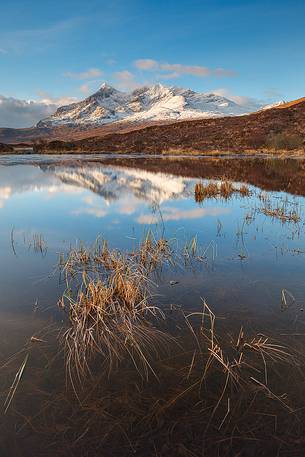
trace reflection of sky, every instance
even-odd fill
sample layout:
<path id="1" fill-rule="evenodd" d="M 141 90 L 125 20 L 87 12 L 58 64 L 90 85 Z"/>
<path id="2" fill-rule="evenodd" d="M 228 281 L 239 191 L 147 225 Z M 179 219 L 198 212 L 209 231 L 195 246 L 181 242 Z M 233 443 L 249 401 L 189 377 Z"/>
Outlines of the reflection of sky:
<path id="1" fill-rule="evenodd" d="M 183 292 L 178 287 L 169 293 L 184 295 L 186 303 L 192 301 L 193 293 L 227 304 L 228 296 L 253 304 L 259 298 L 260 306 L 277 303 L 281 288 L 300 290 L 303 283 L 304 256 L 294 256 L 286 249 L 305 248 L 304 238 L 294 233 L 297 227 L 290 224 L 284 225 L 258 214 L 253 222 L 243 226 L 244 217 L 254 205 L 258 207 L 262 204 L 255 195 L 250 199 L 236 196 L 227 201 L 212 199 L 205 200 L 201 205 L 194 202 L 194 180 L 176 176 L 112 167 L 56 167 L 43 169 L 33 166 L 18 165 L 0 168 L 0 243 L 2 258 L 0 266 L 0 305 L 32 305 L 38 298 L 46 307 L 55 304 L 58 293 L 58 285 L 50 275 L 57 261 L 59 251 L 66 249 L 78 239 L 92 244 L 99 234 L 110 240 L 110 245 L 121 248 L 130 246 L 135 238 L 141 238 L 150 226 L 167 237 L 180 240 L 182 244 L 196 234 L 199 245 L 208 246 L 212 241 L 217 248 L 217 256 L 212 270 L 203 269 L 196 277 L 183 274 L 180 281 L 186 286 Z M 48 246 L 47 254 L 44 258 L 27 246 L 34 233 L 42 234 Z M 14 227 L 14 240 L 17 257 L 13 254 L 11 246 L 11 233 Z M 239 254 L 247 255 L 245 261 L 241 262 Z M 206 255 L 211 259 L 211 250 Z M 303 204 L 303 198 L 296 199 Z"/>

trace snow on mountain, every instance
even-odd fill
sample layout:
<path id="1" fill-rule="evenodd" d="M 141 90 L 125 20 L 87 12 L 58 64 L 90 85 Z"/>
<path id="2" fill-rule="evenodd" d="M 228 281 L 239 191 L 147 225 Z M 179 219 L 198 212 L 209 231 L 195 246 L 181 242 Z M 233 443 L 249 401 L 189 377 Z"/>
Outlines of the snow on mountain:
<path id="1" fill-rule="evenodd" d="M 169 87 L 159 84 L 149 87 L 144 87 L 137 89 L 130 93 L 122 92 L 104 83 L 97 92 L 82 101 L 65 106 L 60 107 L 54 114 L 38 123 L 36 127 L 51 127 L 64 125 L 79 126 L 99 126 L 119 121 L 128 122 L 148 122 L 172 120 L 180 120 L 241 115 L 252 111 L 250 107 L 242 106 L 231 100 L 222 96 L 206 93 L 198 93 L 191 90 L 175 87 Z"/>
<path id="2" fill-rule="evenodd" d="M 271 104 L 266 105 L 261 108 L 262 110 L 266 110 L 278 107 L 287 103 L 286 101 L 282 100 Z"/>

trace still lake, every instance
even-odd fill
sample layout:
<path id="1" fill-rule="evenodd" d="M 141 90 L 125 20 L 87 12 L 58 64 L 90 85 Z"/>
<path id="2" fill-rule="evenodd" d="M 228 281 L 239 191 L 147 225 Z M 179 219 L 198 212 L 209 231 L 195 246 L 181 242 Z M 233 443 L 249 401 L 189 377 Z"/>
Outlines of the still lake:
<path id="1" fill-rule="evenodd" d="M 209 198 L 196 203 L 194 189 L 197 182 L 204 181 L 204 159 L 200 159 L 203 169 L 199 169 L 196 178 L 196 161 L 190 164 L 191 174 L 187 168 L 179 174 L 162 171 L 164 159 L 157 170 L 150 171 L 149 159 L 145 167 L 115 165 L 103 162 L 103 157 L 77 159 L 67 156 L 56 158 L 28 156 L 20 158 L 12 156 L 0 159 L 0 239 L 1 257 L 0 272 L 0 310 L 24 313 L 35 306 L 44 309 L 56 304 L 60 292 L 55 269 L 59 254 L 81 243 L 92 245 L 98 237 L 106 238 L 112 248 L 130 249 L 137 240 L 144 239 L 149 229 L 159 236 L 175 240 L 180 247 L 195 237 L 199 248 L 205 255 L 199 270 L 181 274 L 178 268 L 173 279 L 179 281 L 175 288 L 166 288 L 168 278 L 164 278 L 160 299 L 167 301 L 179 300 L 179 304 L 193 307 L 202 296 L 215 308 L 224 307 L 230 308 L 239 307 L 252 313 L 263 313 L 280 308 L 282 289 L 287 289 L 302 302 L 305 298 L 304 281 L 305 240 L 304 235 L 304 197 L 281 191 L 267 191 L 242 179 L 249 186 L 250 196 L 235 194 L 229 198 Z M 273 208 L 285 206 L 287 212 L 295 211 L 300 216 L 297 222 L 286 221 L 265 214 L 261 211 L 267 204 Z M 42 243 L 42 252 L 38 245 L 39 238 Z"/>
<path id="2" fill-rule="evenodd" d="M 232 158 L 178 158 L 86 156 L 1 156 L 0 163 L 0 351 L 2 362 L 19 350 L 32 335 L 45 325 L 54 325 L 62 319 L 56 303 L 64 291 L 58 269 L 59 254 L 81 245 L 92 246 L 98 238 L 107 240 L 111 248 L 129 251 L 149 233 L 166 238 L 182 250 L 196 240 L 196 265 L 186 269 L 178 264 L 172 269 L 166 267 L 153 290 L 155 304 L 161 307 L 174 304 L 190 311 L 199 309 L 204 298 L 216 315 L 234 316 L 235 324 L 249 322 L 255 327 L 272 329 L 274 324 L 291 329 L 301 320 L 305 301 L 305 197 L 305 163 L 300 160 Z M 243 195 L 237 191 L 229 197 L 197 198 L 195 192 L 196 183 L 218 182 L 228 178 L 238 190 L 242 184 L 247 184 L 249 194 Z M 292 309 L 289 319 L 282 311 L 284 305 Z M 8 379 L 13 373 L 3 374 Z M 6 455 L 17 455 L 11 451 Z"/>

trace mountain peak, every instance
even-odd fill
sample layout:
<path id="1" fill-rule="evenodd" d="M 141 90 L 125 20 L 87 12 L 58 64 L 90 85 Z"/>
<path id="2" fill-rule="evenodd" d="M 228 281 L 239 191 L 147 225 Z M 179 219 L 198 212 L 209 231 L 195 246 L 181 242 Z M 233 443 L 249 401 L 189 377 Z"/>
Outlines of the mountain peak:
<path id="1" fill-rule="evenodd" d="M 100 87 L 97 92 L 91 95 L 93 96 L 103 94 L 109 94 L 120 93 L 120 91 L 119 91 L 112 86 L 105 82 L 100 86 Z M 91 97 L 90 95 L 89 99 Z"/>
<path id="2" fill-rule="evenodd" d="M 116 89 L 112 86 L 107 83 L 108 82 L 103 82 L 101 86 L 100 87 L 99 91 L 115 91 Z"/>
<path id="3" fill-rule="evenodd" d="M 98 91 L 84 100 L 58 109 L 52 116 L 38 123 L 38 127 L 49 127 L 63 125 L 78 126 L 76 125 L 99 126 L 115 122 L 125 122 L 142 123 L 194 119 L 240 115 L 254 111 L 249 107 L 241 106 L 233 101 L 218 95 L 203 93 L 198 93 L 191 90 L 173 86 L 166 86 L 160 83 L 150 86 L 143 86 L 130 93 L 121 92 L 110 85 L 104 82 Z"/>

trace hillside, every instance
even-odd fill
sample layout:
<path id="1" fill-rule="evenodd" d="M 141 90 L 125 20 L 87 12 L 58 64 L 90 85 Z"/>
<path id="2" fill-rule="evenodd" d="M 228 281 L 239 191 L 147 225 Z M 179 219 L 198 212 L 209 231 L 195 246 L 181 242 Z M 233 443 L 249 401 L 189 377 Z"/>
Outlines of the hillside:
<path id="1" fill-rule="evenodd" d="M 99 126 L 81 125 L 74 126 L 72 125 L 61 125 L 54 127 L 37 127 L 19 129 L 9 128 L 0 128 L 0 142 L 11 144 L 25 143 L 32 144 L 43 140 L 48 141 L 56 140 L 67 141 L 72 141 L 92 137 L 102 137 L 111 133 L 124 132 L 128 132 L 135 129 L 149 126 L 162 124 L 162 122 L 145 122 L 140 123 L 118 122 L 108 124 Z"/>
<path id="2" fill-rule="evenodd" d="M 4 143 L 33 142 L 41 139 L 50 140 L 63 140 L 68 141 L 97 136 L 104 136 L 111 133 L 124 132 L 151 125 L 157 125 L 185 120 L 234 116 L 245 114 L 258 110 L 262 106 L 251 103 L 247 105 L 240 105 L 225 97 L 210 93 L 201 93 L 186 89 L 173 86 L 168 87 L 160 84 L 147 87 L 142 87 L 129 93 L 122 92 L 104 83 L 98 91 L 81 101 L 64 106 L 59 107 L 55 113 L 47 118 L 42 120 L 34 127 L 21 129 L 5 128 L 0 129 L 0 141 Z"/>
<path id="3" fill-rule="evenodd" d="M 303 149 L 305 137 L 305 101 L 302 100 L 284 107 L 277 107 L 244 116 L 214 118 L 177 122 L 165 125 L 152 126 L 123 133 L 109 134 L 103 137 L 94 137 L 72 142 L 45 142 L 35 147 L 36 152 L 47 151 L 71 151 L 88 152 L 92 151 L 105 152 L 167 153 L 174 152 L 196 152 L 227 151 L 238 152 L 261 149 L 279 149 L 284 150 Z"/>

